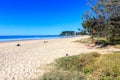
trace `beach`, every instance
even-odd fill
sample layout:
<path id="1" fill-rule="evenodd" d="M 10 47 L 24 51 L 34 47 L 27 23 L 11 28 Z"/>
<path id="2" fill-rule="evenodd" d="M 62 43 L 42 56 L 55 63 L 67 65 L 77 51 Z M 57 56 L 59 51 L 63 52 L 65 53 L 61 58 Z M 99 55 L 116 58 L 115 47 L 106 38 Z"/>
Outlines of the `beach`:
<path id="1" fill-rule="evenodd" d="M 36 79 L 40 76 L 47 70 L 42 67 L 49 65 L 47 64 L 51 64 L 55 59 L 66 56 L 67 53 L 69 56 L 76 55 L 83 53 L 94 52 L 98 52 L 102 54 L 107 53 L 109 53 L 113 51 L 120 51 L 120 49 L 116 49 L 112 47 L 104 49 L 100 50 L 102 49 L 91 48 L 91 49 L 86 46 L 85 44 L 76 42 L 74 41 L 79 40 L 84 38 L 88 38 L 90 36 L 81 36 L 77 37 L 65 38 L 55 39 L 51 39 L 45 40 L 47 42 L 44 42 L 44 40 L 32 40 L 20 41 L 19 42 L 21 45 L 20 47 L 16 46 L 16 45 L 18 42 L 19 41 L 8 42 L 1 42 L 0 45 L 0 80 L 31 80 Z"/>

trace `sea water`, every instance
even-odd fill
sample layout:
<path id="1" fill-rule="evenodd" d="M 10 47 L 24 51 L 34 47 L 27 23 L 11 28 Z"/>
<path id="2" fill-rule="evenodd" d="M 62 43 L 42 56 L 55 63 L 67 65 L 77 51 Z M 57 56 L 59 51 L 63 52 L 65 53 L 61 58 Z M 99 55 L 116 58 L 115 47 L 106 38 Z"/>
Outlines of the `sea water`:
<path id="1" fill-rule="evenodd" d="M 31 40 L 44 39 L 50 39 L 63 38 L 68 38 L 72 36 L 66 36 L 52 35 L 23 35 L 25 36 L 21 35 L 13 35 L 11 36 L 0 36 L 0 41 L 2 42 L 9 41 L 13 41 L 26 40 Z"/>

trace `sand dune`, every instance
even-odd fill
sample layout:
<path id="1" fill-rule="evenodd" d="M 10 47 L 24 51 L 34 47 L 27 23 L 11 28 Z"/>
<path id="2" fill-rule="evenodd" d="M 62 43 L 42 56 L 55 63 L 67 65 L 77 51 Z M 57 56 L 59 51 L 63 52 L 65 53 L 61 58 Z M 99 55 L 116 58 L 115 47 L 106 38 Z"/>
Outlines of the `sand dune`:
<path id="1" fill-rule="evenodd" d="M 54 39 L 48 40 L 48 43 L 44 43 L 44 40 L 40 40 L 24 41 L 20 41 L 20 44 L 23 46 L 18 47 L 16 46 L 17 42 L 18 41 L 10 42 L 0 43 L 0 80 L 28 80 L 37 78 L 38 75 L 36 74 L 43 74 L 45 70 L 43 69 L 40 70 L 39 67 L 46 66 L 44 65 L 52 63 L 56 58 L 59 58 L 65 56 L 67 54 L 72 55 L 76 55 L 81 53 L 92 52 L 99 52 L 104 53 L 112 51 L 120 51 L 119 49 L 115 49 L 113 48 L 100 50 L 98 49 L 88 49 L 84 44 L 78 43 L 73 42 L 73 41 L 88 37 L 89 36 L 82 36 L 80 37 L 69 38 L 59 39 Z"/>

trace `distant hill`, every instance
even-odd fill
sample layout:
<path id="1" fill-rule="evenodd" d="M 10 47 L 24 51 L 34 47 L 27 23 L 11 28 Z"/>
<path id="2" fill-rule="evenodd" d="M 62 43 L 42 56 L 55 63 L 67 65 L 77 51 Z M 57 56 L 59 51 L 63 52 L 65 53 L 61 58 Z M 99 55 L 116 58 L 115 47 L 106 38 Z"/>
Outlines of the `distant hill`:
<path id="1" fill-rule="evenodd" d="M 65 31 L 61 32 L 60 36 L 67 36 L 80 35 L 88 35 L 88 33 L 84 30 L 83 30 L 79 32 L 71 31 Z"/>
<path id="2" fill-rule="evenodd" d="M 61 32 L 60 36 L 71 36 L 75 35 L 75 31 L 65 31 Z"/>

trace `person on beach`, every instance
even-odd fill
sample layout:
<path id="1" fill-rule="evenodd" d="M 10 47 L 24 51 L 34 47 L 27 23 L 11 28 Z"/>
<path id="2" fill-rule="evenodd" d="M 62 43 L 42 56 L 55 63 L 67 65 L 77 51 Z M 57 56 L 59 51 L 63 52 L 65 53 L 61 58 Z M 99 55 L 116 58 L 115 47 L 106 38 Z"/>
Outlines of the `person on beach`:
<path id="1" fill-rule="evenodd" d="M 15 46 L 21 46 L 18 41 L 18 44 Z"/>
<path id="2" fill-rule="evenodd" d="M 48 41 L 44 40 L 44 43 L 48 43 Z"/>

